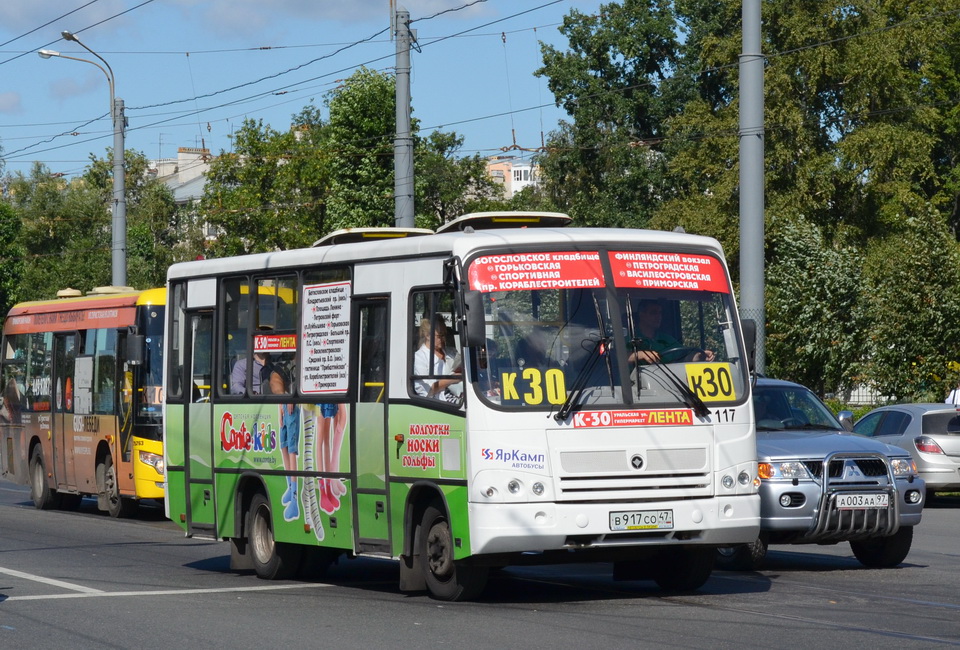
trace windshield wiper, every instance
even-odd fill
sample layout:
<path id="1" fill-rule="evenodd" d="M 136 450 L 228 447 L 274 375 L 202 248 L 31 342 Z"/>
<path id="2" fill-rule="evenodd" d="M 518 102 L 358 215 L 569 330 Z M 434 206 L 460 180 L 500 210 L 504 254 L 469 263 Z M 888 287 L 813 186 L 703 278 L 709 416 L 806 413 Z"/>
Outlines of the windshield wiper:
<path id="1" fill-rule="evenodd" d="M 578 404 L 588 381 L 597 362 L 601 356 L 605 356 L 609 380 L 611 389 L 611 393 L 615 392 L 612 367 L 608 352 L 610 337 L 606 335 L 606 328 L 598 301 L 594 294 L 593 299 L 600 335 L 590 352 L 588 357 L 577 376 L 566 399 L 558 411 L 553 417 L 558 422 L 563 422 L 571 412 L 574 406 Z"/>
<path id="2" fill-rule="evenodd" d="M 685 383 L 679 378 L 669 366 L 660 359 L 658 354 L 657 360 L 651 364 L 663 370 L 663 374 L 680 395 L 685 405 L 694 410 L 695 414 L 700 417 L 706 417 L 709 413 L 709 408 L 697 394 Z"/>
<path id="3" fill-rule="evenodd" d="M 566 399 L 557 412 L 553 417 L 558 422 L 563 422 L 568 416 L 572 410 L 575 404 L 579 404 L 580 399 L 586 388 L 587 382 L 591 375 L 600 357 L 606 354 L 606 345 L 609 339 L 606 337 L 602 337 L 594 343 L 594 344 L 585 363 L 582 367 L 576 378 Z"/>

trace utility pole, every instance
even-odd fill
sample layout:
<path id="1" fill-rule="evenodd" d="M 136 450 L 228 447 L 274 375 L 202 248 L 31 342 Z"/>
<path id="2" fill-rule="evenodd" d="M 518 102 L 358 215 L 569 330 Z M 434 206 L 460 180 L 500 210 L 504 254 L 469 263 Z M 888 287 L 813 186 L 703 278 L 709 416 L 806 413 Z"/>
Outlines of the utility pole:
<path id="1" fill-rule="evenodd" d="M 396 42 L 396 131 L 394 148 L 395 152 L 394 166 L 395 174 L 395 226 L 414 228 L 414 186 L 413 141 L 411 130 L 410 61 L 410 47 L 415 38 L 415 32 L 409 28 L 410 21 L 409 12 L 401 7 L 397 7 L 394 18 Z"/>
<path id="2" fill-rule="evenodd" d="M 125 162 L 124 158 L 125 146 L 124 130 L 125 126 L 124 101 L 118 97 L 114 100 L 113 112 L 114 128 L 113 161 L 113 204 L 112 237 L 112 285 L 117 286 L 127 286 L 126 206 L 125 189 Z"/>
<path id="3" fill-rule="evenodd" d="M 742 51 L 739 61 L 740 98 L 739 102 L 740 212 L 740 308 L 741 317 L 755 319 L 757 326 L 756 371 L 762 373 L 765 369 L 765 297 L 764 272 L 764 59 L 761 53 L 761 0 L 742 0 Z"/>

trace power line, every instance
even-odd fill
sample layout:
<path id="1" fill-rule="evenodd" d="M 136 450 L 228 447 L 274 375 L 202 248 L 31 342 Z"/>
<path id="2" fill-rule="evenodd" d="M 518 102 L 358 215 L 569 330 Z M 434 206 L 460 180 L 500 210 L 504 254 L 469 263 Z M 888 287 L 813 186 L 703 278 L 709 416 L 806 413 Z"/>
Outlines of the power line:
<path id="1" fill-rule="evenodd" d="M 144 0 L 143 2 L 128 9 L 113 15 L 98 22 L 73 32 L 74 34 L 78 34 L 115 19 L 153 2 L 155 0 Z M 0 65 L 3 65 L 48 47 L 62 40 L 61 37 L 38 47 L 21 53 L 15 56 L 0 62 Z"/>
<path id="2" fill-rule="evenodd" d="M 90 1 L 73 10 L 59 16 L 33 29 L 18 36 L 3 43 L 0 43 L 0 47 L 3 47 L 40 30 L 89 6 L 99 1 L 100 0 L 90 0 Z"/>

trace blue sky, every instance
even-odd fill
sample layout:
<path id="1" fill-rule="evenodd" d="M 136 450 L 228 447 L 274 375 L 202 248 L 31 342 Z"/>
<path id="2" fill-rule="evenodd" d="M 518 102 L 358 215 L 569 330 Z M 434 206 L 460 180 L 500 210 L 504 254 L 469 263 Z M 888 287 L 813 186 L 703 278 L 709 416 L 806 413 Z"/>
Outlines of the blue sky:
<path id="1" fill-rule="evenodd" d="M 61 39 L 60 32 L 67 29 L 108 62 L 116 77 L 116 95 L 124 100 L 128 122 L 125 148 L 139 150 L 150 158 L 175 157 L 178 147 L 207 147 L 215 154 L 231 148 L 229 136 L 248 118 L 261 120 L 278 131 L 289 127 L 290 117 L 311 102 L 322 107 L 324 96 L 360 65 L 392 73 L 396 44 L 389 38 L 390 0 L 140 0 L 2 0 L 0 9 L 0 141 L 7 172 L 28 172 L 34 160 L 45 163 L 52 173 L 82 174 L 91 154 L 103 158 L 113 141 L 109 117 L 109 90 L 105 75 L 92 65 L 60 58 L 41 59 L 35 52 L 46 48 L 79 58 L 94 58 L 76 44 Z M 411 95 L 414 114 L 425 132 L 437 128 L 465 135 L 464 154 L 494 155 L 512 144 L 534 149 L 562 117 L 544 80 L 532 74 L 541 63 L 538 40 L 567 47 L 557 28 L 571 8 L 594 14 L 601 3 L 590 0 L 398 0 L 411 16 L 421 52 L 412 51 Z"/>

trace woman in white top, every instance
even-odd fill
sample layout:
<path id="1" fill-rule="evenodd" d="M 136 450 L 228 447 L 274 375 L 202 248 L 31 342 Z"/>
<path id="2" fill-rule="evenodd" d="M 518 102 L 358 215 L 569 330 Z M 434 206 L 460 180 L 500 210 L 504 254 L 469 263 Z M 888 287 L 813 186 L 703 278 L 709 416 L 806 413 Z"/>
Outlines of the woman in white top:
<path id="1" fill-rule="evenodd" d="M 446 378 L 440 379 L 428 377 L 430 375 L 441 375 L 459 373 L 462 369 L 454 366 L 455 351 L 445 346 L 447 328 L 442 316 L 437 314 L 432 328 L 430 319 L 424 318 L 421 322 L 419 330 L 420 347 L 414 354 L 414 388 L 416 393 L 421 396 L 439 399 L 450 402 L 457 402 L 460 398 L 449 389 L 462 381 L 458 378 Z M 433 333 L 431 342 L 431 328 Z"/>

